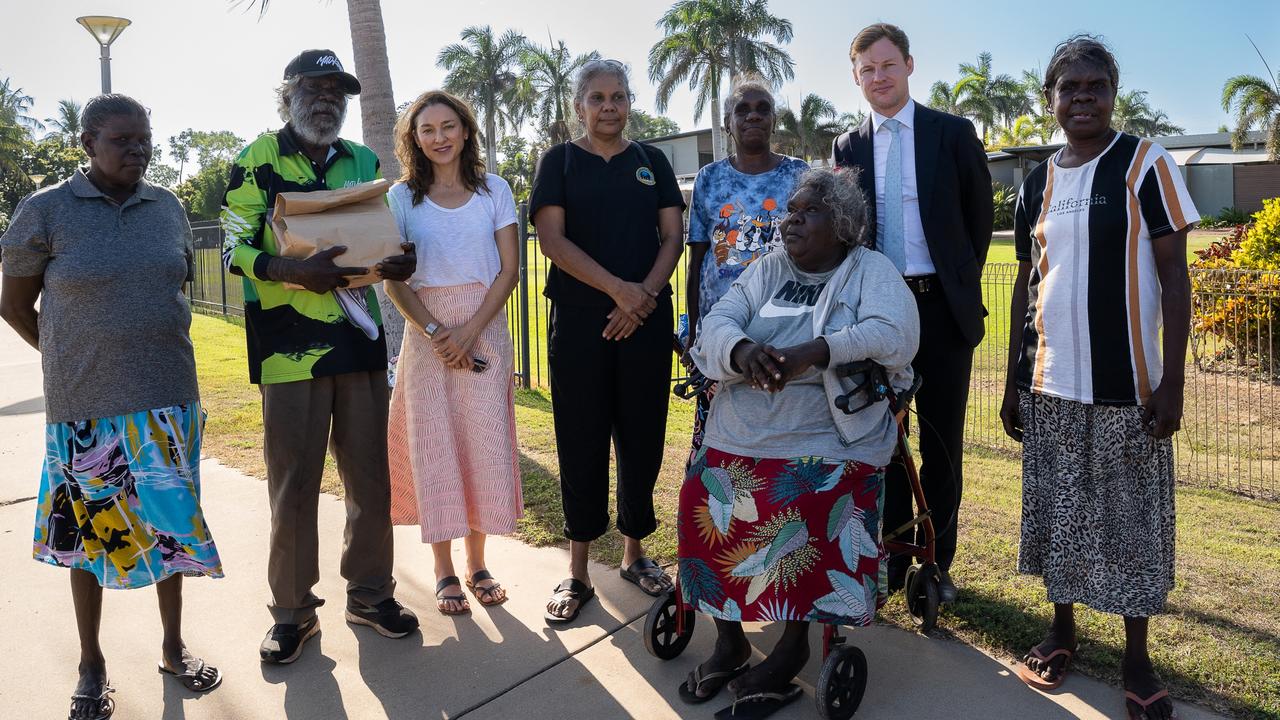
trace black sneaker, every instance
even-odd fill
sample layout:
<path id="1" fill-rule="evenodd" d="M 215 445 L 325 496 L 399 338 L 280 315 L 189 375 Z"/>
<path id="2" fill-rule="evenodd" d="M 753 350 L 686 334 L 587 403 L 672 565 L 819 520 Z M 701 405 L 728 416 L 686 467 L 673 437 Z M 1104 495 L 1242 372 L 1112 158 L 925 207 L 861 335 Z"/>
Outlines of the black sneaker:
<path id="1" fill-rule="evenodd" d="M 273 664 L 288 664 L 294 662 L 300 655 L 306 641 L 319 632 L 318 616 L 313 616 L 301 624 L 279 624 L 273 625 L 260 645 L 260 658 L 262 662 Z"/>
<path id="2" fill-rule="evenodd" d="M 958 594 L 957 588 L 947 571 L 942 570 L 940 579 L 939 592 L 940 604 L 951 604 L 956 601 Z"/>
<path id="3" fill-rule="evenodd" d="M 389 598 L 373 606 L 362 605 L 358 606 L 348 605 L 344 616 L 349 623 L 369 626 L 382 635 L 389 638 L 402 638 L 420 627 L 417 616 L 393 598 Z"/>

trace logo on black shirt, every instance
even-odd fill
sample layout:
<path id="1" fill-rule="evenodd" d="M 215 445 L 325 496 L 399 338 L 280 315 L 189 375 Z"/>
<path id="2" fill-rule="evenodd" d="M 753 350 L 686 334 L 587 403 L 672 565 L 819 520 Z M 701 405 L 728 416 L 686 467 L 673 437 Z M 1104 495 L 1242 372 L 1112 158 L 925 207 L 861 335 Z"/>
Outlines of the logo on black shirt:
<path id="1" fill-rule="evenodd" d="M 651 169 L 642 165 L 636 172 L 636 177 L 638 181 L 646 185 L 651 186 L 656 185 L 656 179 Z"/>

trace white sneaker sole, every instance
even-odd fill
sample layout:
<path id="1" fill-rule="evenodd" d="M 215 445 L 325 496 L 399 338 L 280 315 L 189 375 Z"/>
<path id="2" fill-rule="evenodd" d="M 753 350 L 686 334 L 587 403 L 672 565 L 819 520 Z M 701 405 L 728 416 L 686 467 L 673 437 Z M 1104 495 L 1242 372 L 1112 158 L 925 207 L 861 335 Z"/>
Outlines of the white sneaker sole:
<path id="1" fill-rule="evenodd" d="M 350 610 L 345 610 L 345 618 L 348 623 L 353 624 L 366 626 L 373 629 L 379 634 L 385 637 L 395 639 L 402 638 L 410 634 L 412 630 L 405 632 L 396 633 L 388 630 L 374 622 L 351 612 Z"/>

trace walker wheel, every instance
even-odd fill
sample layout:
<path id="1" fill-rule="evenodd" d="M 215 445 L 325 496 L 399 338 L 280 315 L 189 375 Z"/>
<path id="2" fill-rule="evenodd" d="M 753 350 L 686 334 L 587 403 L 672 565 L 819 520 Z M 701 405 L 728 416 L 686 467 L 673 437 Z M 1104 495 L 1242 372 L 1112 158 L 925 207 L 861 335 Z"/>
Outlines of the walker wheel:
<path id="1" fill-rule="evenodd" d="M 815 700 L 819 716 L 825 720 L 847 720 L 855 714 L 862 700 L 866 688 L 868 668 L 866 657 L 860 649 L 851 645 L 841 645 L 832 650 L 823 663 L 816 685 L 816 695 Z"/>
<path id="2" fill-rule="evenodd" d="M 695 620 L 695 614 L 692 608 L 685 608 L 683 622 L 683 632 L 678 631 L 677 602 L 673 591 L 657 597 L 646 616 L 644 633 L 645 647 L 652 656 L 662 660 L 670 660 L 680 655 L 691 641 Z"/>
<path id="3" fill-rule="evenodd" d="M 905 596 L 908 611 L 914 622 L 924 633 L 936 628 L 940 601 L 940 577 L 936 565 L 931 563 L 924 565 L 913 565 L 908 569 L 905 580 Z"/>

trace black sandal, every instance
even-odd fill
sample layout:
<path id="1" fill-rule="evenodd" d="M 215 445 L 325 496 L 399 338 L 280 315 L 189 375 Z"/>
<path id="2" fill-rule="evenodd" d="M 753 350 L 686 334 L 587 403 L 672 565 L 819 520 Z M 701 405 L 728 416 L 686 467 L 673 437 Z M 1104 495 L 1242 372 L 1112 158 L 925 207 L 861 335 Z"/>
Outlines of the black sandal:
<path id="1" fill-rule="evenodd" d="M 544 611 L 544 620 L 550 624 L 566 624 L 575 620 L 585 605 L 591 601 L 595 596 L 594 588 L 589 586 L 574 578 L 569 577 L 553 590 L 552 600 L 576 600 L 577 604 L 572 613 L 568 616 L 555 615 L 548 610 Z"/>
<path id="2" fill-rule="evenodd" d="M 716 720 L 762 720 L 772 715 L 799 697 L 802 693 L 802 689 L 798 685 L 789 684 L 779 692 L 757 692 L 735 698 L 733 704 L 718 711 L 715 715 Z"/>
<path id="3" fill-rule="evenodd" d="M 503 604 L 509 597 L 504 593 L 500 598 L 497 593 L 501 588 L 501 584 L 496 582 L 489 586 L 479 586 L 478 583 L 487 580 L 492 580 L 494 576 L 486 569 L 482 569 L 475 572 L 466 582 L 466 586 L 475 596 L 482 606 L 490 607 Z"/>
<path id="4" fill-rule="evenodd" d="M 679 694 L 682 700 L 689 704 L 699 704 L 704 703 L 714 698 L 728 682 L 741 675 L 750 667 L 749 663 L 744 663 L 733 670 L 713 672 L 704 674 L 701 665 L 695 666 L 694 670 L 690 672 L 685 682 L 680 685 Z M 704 695 L 699 692 L 705 686 L 709 686 L 710 692 Z"/>
<path id="5" fill-rule="evenodd" d="M 101 692 L 98 696 L 75 694 L 71 695 L 71 706 L 68 716 L 68 720 L 107 720 L 112 717 L 115 707 L 114 700 L 108 696 L 116 690 L 104 681 Z M 77 712 L 77 708 L 84 708 L 82 712 Z M 91 715 L 86 713 L 96 713 Z"/>
<path id="6" fill-rule="evenodd" d="M 185 667 L 181 673 L 170 669 L 162 662 L 158 664 L 158 670 L 162 673 L 172 676 L 182 683 L 188 690 L 199 693 L 211 691 L 220 685 L 223 679 L 221 671 L 214 667 L 206 664 L 203 659 L 195 659 L 196 664 L 195 668 Z"/>
<path id="7" fill-rule="evenodd" d="M 671 591 L 674 587 L 671 580 L 657 563 L 648 557 L 641 557 L 628 567 L 619 569 L 619 573 L 621 578 L 638 586 L 642 591 L 651 596 L 658 597 Z M 646 579 L 650 581 L 657 587 L 651 591 L 642 581 Z"/>
<path id="8" fill-rule="evenodd" d="M 462 594 L 448 595 L 440 595 L 449 585 L 461 585 L 458 577 L 454 576 L 447 576 L 439 581 L 436 586 L 435 593 L 437 604 L 437 609 L 442 615 L 451 616 L 457 616 L 469 614 L 471 611 L 466 596 Z M 461 609 L 453 611 L 446 610 L 442 604 L 451 601 L 464 605 Z"/>

